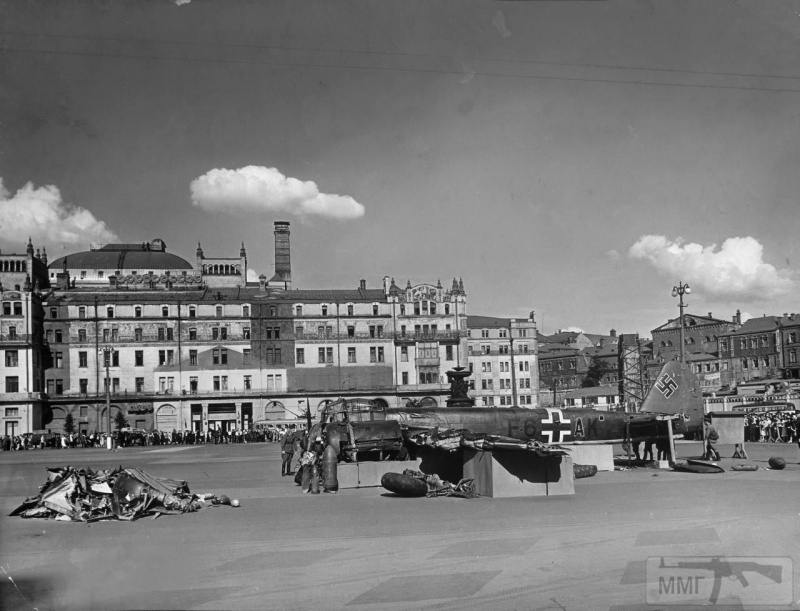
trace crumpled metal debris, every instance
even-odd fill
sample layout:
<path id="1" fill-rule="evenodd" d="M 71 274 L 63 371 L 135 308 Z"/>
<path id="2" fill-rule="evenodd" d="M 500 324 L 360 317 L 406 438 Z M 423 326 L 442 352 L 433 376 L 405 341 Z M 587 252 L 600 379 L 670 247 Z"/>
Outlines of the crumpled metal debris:
<path id="1" fill-rule="evenodd" d="M 453 452 L 461 448 L 469 448 L 488 451 L 493 450 L 508 450 L 532 452 L 540 457 L 556 455 L 562 455 L 566 453 L 561 446 L 546 444 L 533 439 L 523 440 L 496 435 L 472 433 L 465 429 L 447 429 L 442 431 L 421 432 L 408 438 L 411 443 L 420 446 L 427 446 L 446 451 Z"/>
<path id="2" fill-rule="evenodd" d="M 60 520 L 90 522 L 108 519 L 115 519 L 131 521 L 149 515 L 155 518 L 162 514 L 172 514 L 192 512 L 211 505 L 230 504 L 230 500 L 226 495 L 194 494 L 189 491 L 187 482 L 155 477 L 136 467 L 107 470 L 76 469 L 70 466 L 47 468 L 48 477 L 37 496 L 28 498 L 8 515 L 26 518 L 54 518 Z"/>
<path id="3" fill-rule="evenodd" d="M 402 474 L 424 480 L 428 488 L 427 497 L 448 496 L 452 496 L 466 498 L 474 498 L 479 496 L 475 489 L 474 483 L 474 479 L 462 479 L 456 484 L 443 480 L 436 474 L 427 475 L 421 472 L 410 469 L 405 469 Z"/>

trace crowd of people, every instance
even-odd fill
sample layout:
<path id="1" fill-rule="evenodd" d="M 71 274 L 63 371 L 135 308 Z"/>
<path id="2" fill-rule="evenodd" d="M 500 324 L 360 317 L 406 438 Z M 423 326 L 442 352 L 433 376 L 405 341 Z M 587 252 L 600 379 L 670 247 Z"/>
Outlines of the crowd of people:
<path id="1" fill-rule="evenodd" d="M 773 411 L 775 412 L 753 413 L 747 415 L 745 421 L 745 440 L 749 442 L 784 443 L 798 442 L 798 436 L 800 424 L 798 413 L 794 411 Z"/>
<path id="2" fill-rule="evenodd" d="M 112 432 L 113 445 L 122 447 L 141 446 L 220 444 L 228 444 L 258 442 L 279 442 L 294 430 L 287 427 L 271 427 L 264 429 L 233 430 L 229 431 L 212 428 L 200 431 L 189 430 L 155 431 L 145 431 L 125 429 Z M 107 448 L 109 434 L 103 432 L 83 433 L 48 433 L 27 433 L 19 435 L 4 435 L 0 441 L 0 446 L 3 451 L 16 451 L 51 448 L 57 449 L 78 448 Z"/>

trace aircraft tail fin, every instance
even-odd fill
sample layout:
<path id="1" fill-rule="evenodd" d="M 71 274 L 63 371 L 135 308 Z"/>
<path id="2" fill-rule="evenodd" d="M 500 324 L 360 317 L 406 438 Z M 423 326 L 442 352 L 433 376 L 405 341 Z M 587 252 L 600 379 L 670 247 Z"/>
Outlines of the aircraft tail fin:
<path id="1" fill-rule="evenodd" d="M 687 365 L 674 360 L 666 363 L 659 373 L 654 384 L 647 395 L 641 407 L 640 412 L 667 414 L 685 414 L 702 421 L 703 407 L 702 393 L 699 387 L 698 381 Z"/>

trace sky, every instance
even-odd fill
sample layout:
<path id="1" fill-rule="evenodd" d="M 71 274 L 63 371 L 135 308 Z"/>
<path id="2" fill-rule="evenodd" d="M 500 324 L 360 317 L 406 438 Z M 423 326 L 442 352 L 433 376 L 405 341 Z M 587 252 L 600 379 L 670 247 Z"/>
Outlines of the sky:
<path id="1" fill-rule="evenodd" d="M 679 312 L 671 287 L 682 281 L 691 285 L 687 311 L 729 319 L 739 308 L 745 317 L 800 311 L 800 205 L 800 0 L 612 1 L 263 0 L 74 0 L 63 2 L 0 0 L 0 250 L 20 251 L 29 235 L 54 258 L 98 243 L 163 238 L 169 251 L 193 261 L 198 241 L 208 256 L 235 256 L 244 241 L 251 269 L 270 275 L 273 268 L 273 220 L 291 221 L 293 282 L 296 288 L 357 288 L 360 278 L 376 288 L 386 274 L 401 284 L 463 278 L 470 314 L 536 317 L 541 332 L 575 327 L 594 333 L 638 333 L 645 336 Z"/>

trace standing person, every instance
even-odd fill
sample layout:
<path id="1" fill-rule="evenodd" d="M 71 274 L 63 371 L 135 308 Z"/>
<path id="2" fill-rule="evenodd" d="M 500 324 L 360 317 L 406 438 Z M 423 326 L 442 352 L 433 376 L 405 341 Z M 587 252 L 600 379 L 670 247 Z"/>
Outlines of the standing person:
<path id="1" fill-rule="evenodd" d="M 294 435 L 285 435 L 283 439 L 281 448 L 282 462 L 282 476 L 293 474 L 292 466 L 294 450 Z"/>
<path id="2" fill-rule="evenodd" d="M 706 434 L 706 454 L 705 458 L 708 460 L 719 461 L 721 457 L 718 451 L 716 450 L 715 445 L 719 440 L 719 435 L 713 425 L 710 425 Z"/>

